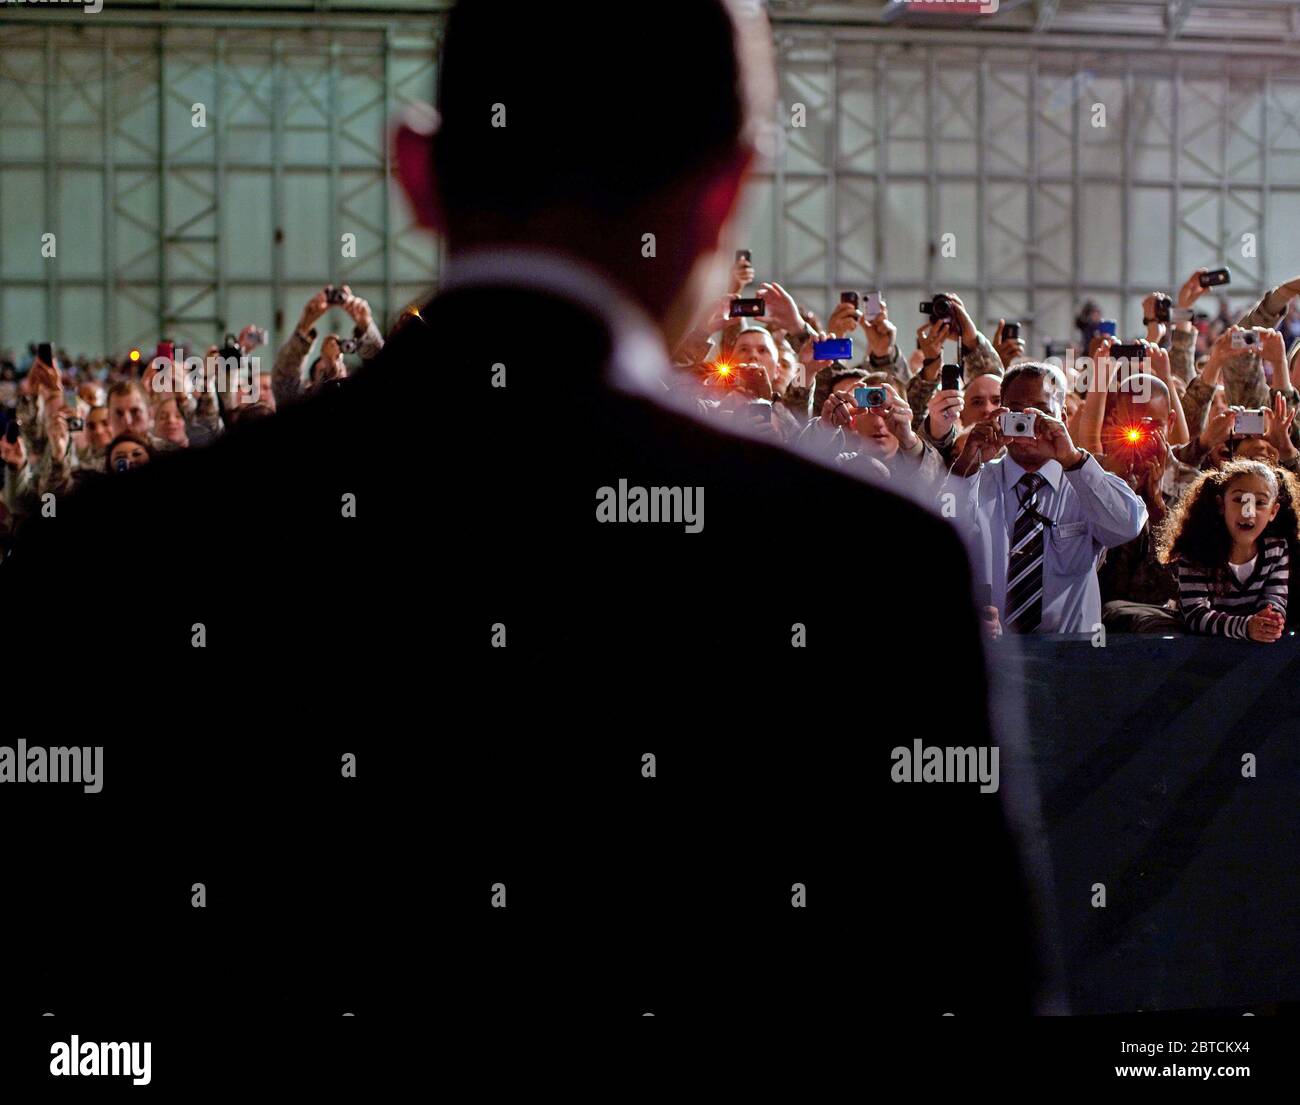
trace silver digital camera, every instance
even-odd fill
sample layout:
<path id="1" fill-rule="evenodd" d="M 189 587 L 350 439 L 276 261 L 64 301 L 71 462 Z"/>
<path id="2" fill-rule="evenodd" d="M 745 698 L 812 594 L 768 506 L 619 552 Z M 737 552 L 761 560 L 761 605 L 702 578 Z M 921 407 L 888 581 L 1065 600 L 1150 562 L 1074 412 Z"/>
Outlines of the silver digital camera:
<path id="1" fill-rule="evenodd" d="M 1237 413 L 1234 425 L 1233 433 L 1238 436 L 1262 436 L 1266 433 L 1265 409 L 1248 409 L 1238 406 L 1229 408 Z"/>
<path id="2" fill-rule="evenodd" d="M 1036 417 L 1033 413 L 1015 412 L 1005 412 L 999 418 L 999 426 L 1001 434 L 1005 437 L 1020 438 L 1036 438 Z"/>

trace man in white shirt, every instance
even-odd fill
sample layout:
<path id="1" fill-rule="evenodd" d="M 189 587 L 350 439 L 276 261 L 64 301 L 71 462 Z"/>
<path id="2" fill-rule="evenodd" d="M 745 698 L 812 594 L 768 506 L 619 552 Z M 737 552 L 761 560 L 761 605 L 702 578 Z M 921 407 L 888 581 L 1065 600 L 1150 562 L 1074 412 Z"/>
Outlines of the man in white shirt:
<path id="1" fill-rule="evenodd" d="M 1094 457 L 1074 444 L 1061 417 L 1064 386 L 1050 366 L 1029 362 L 1015 366 L 1003 379 L 1001 408 L 973 428 L 957 469 L 977 458 L 981 463 L 968 482 L 971 548 L 976 584 L 987 583 L 1005 631 L 1024 633 L 1092 633 L 1101 622 L 1101 602 L 1096 570 L 1103 551 L 1135 539 L 1148 518 L 1145 505 L 1124 480 L 1105 471 Z M 1009 411 L 1033 416 L 1033 436 L 1013 436 L 1002 433 L 1000 417 Z M 1007 453 L 992 460 L 1003 446 Z"/>

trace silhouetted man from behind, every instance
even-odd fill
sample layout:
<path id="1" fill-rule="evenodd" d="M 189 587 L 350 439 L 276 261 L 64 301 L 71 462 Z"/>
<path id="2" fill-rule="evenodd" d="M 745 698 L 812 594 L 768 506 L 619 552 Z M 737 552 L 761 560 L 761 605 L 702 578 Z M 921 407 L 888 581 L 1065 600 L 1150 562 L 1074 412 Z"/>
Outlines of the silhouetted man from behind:
<path id="1" fill-rule="evenodd" d="M 439 77 L 439 120 L 402 127 L 395 140 L 400 178 L 423 223 L 444 233 L 450 261 L 437 295 L 392 335 L 379 360 L 330 392 L 237 433 L 185 468 L 160 463 L 131 487 L 142 495 L 175 492 L 159 520 L 136 498 L 94 538 L 116 563 L 146 564 L 191 550 L 227 573 L 261 555 L 280 565 L 275 602 L 226 603 L 227 632 L 289 659 L 291 674 L 310 680 L 308 650 L 350 686 L 383 679 L 387 709 L 397 695 L 468 727 L 459 739 L 521 741 L 540 727 L 558 740 L 643 737 L 680 745 L 679 772 L 745 755 L 736 737 L 776 758 L 823 745 L 843 760 L 796 793 L 762 793 L 739 785 L 681 806 L 672 857 L 692 842 L 713 848 L 728 827 L 745 843 L 733 862 L 782 878 L 769 859 L 797 838 L 799 861 L 847 887 L 841 917 L 857 916 L 850 946 L 803 947 L 807 984 L 833 991 L 837 969 L 854 980 L 833 1001 L 920 1013 L 1030 1010 L 1036 981 L 1028 897 L 999 798 L 970 785 L 905 786 L 890 782 L 890 748 L 928 736 L 926 695 L 975 704 L 953 735 L 963 747 L 992 744 L 980 635 L 965 553 L 952 528 L 906 500 L 673 407 L 665 385 L 670 350 L 718 283 L 736 245 L 730 225 L 775 91 L 767 25 L 718 0 L 671 0 L 642 8 L 627 28 L 602 11 L 595 45 L 552 7 L 473 0 L 450 13 Z M 780 1013 L 753 946 L 675 980 L 739 1015 Z M 886 627 L 911 649 L 944 639 L 929 676 L 918 659 L 883 676 L 861 651 L 863 621 Z M 540 811 L 531 825 L 571 826 L 575 848 L 610 834 L 617 803 L 593 787 L 588 806 Z M 602 988 L 594 953 L 573 952 L 564 994 L 577 1005 Z M 658 931 L 656 962 L 698 964 L 689 934 Z M 691 508 L 652 522 L 625 506 L 639 490 Z M 823 566 L 843 560 L 856 566 L 852 587 L 826 586 Z M 485 819 L 474 830 L 500 844 L 508 833 Z M 356 518 L 339 521 L 340 496 L 355 494 Z M 416 403 L 432 391 L 442 405 L 431 420 Z M 237 596 L 204 576 L 204 598 Z M 889 586 L 898 573 L 928 581 L 924 588 Z M 858 670 L 858 693 L 827 677 Z M 880 535 L 908 533 L 908 548 L 887 547 Z M 429 640 L 451 661 L 428 663 Z M 518 834 L 519 813 L 495 819 Z M 808 643 L 791 647 L 796 624 Z"/>

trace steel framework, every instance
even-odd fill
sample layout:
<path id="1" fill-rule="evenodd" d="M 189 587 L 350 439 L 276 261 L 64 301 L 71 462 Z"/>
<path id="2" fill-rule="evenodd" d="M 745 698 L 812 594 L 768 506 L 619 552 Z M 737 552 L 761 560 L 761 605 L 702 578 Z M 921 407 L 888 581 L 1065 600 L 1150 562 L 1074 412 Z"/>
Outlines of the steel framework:
<path id="1" fill-rule="evenodd" d="M 1300 217 L 1300 64 L 1289 56 L 1294 37 L 1211 40 L 1207 31 L 1230 10 L 1217 0 L 1177 9 L 1186 20 L 1150 22 L 1159 35 L 1085 38 L 1067 30 L 1144 4 L 1010 4 L 985 27 L 909 26 L 912 16 L 867 6 L 772 2 L 782 90 L 776 154 L 749 187 L 749 237 L 762 277 L 775 276 L 814 306 L 828 308 L 843 287 L 883 286 L 902 330 L 920 321 L 909 301 L 946 287 L 963 295 L 982 321 L 1019 316 L 1034 339 L 1066 336 L 1078 302 L 1093 295 L 1132 332 L 1142 293 L 1176 287 L 1196 264 L 1230 264 L 1238 301 L 1300 271 L 1300 251 L 1288 232 Z M 426 290 L 441 271 L 437 244 L 411 230 L 404 205 L 392 193 L 384 121 L 405 103 L 432 95 L 440 23 L 436 15 L 331 11 L 325 4 L 310 17 L 281 10 L 262 15 L 133 10 L 86 19 L 56 12 L 18 19 L 0 9 L 0 344 L 17 345 L 46 335 L 87 352 L 152 342 L 161 333 L 203 343 L 247 320 L 270 323 L 279 339 L 310 292 L 326 280 L 354 283 L 388 316 Z M 1291 16 L 1295 5 L 1249 0 L 1264 15 Z M 40 235 L 57 234 L 58 259 L 40 257 Z M 341 234 L 357 234 L 357 258 L 341 256 Z M 208 128 L 191 127 L 192 106 L 206 104 Z M 876 25 L 827 19 L 864 11 Z M 793 105 L 805 105 L 806 127 L 790 126 Z M 1095 104 L 1105 108 L 1105 127 L 1095 126 Z"/>
<path id="2" fill-rule="evenodd" d="M 776 25 L 781 87 L 776 153 L 752 184 L 749 243 L 788 288 L 817 309 L 829 309 L 842 289 L 884 288 L 900 330 L 920 324 L 915 302 L 938 290 L 956 290 L 984 323 L 1019 317 L 1035 340 L 1069 337 L 1077 306 L 1093 296 L 1131 334 L 1140 328 L 1140 300 L 1148 291 L 1176 289 L 1196 265 L 1230 265 L 1234 303 L 1300 272 L 1300 244 L 1288 233 L 1300 217 L 1300 68 L 1283 43 L 1236 52 L 1183 42 L 1128 49 L 1122 39 L 1085 49 L 1049 43 L 1026 49 L 1037 36 L 923 30 L 827 28 Z M 795 104 L 806 109 L 806 126 L 791 126 Z"/>
<path id="3" fill-rule="evenodd" d="M 432 98 L 438 41 L 438 20 L 350 21 L 322 14 L 312 20 L 166 18 L 47 18 L 0 21 L 0 344 L 16 346 L 49 334 L 70 351 L 122 350 L 168 336 L 204 345 L 247 322 L 268 324 L 277 340 L 292 326 L 302 302 L 325 282 L 348 283 L 369 298 L 382 320 L 429 289 L 440 265 L 434 240 L 413 232 L 405 206 L 392 190 L 387 121 L 406 104 Z M 56 234 L 56 258 L 41 257 L 41 235 Z M 356 257 L 343 256 L 344 233 L 356 235 Z M 206 113 L 206 126 L 193 126 L 198 103 Z"/>

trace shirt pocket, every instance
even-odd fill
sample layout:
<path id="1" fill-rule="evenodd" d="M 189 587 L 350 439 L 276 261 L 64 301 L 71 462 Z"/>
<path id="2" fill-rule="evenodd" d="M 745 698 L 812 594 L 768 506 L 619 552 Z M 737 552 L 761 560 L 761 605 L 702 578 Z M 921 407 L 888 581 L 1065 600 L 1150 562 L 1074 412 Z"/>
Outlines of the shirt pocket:
<path id="1" fill-rule="evenodd" d="M 1052 529 L 1049 541 L 1052 552 L 1048 565 L 1050 571 L 1059 576 L 1076 577 L 1095 568 L 1097 552 L 1085 522 L 1060 523 Z"/>

